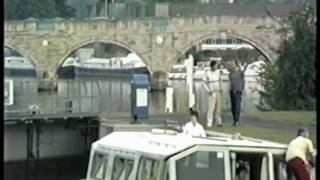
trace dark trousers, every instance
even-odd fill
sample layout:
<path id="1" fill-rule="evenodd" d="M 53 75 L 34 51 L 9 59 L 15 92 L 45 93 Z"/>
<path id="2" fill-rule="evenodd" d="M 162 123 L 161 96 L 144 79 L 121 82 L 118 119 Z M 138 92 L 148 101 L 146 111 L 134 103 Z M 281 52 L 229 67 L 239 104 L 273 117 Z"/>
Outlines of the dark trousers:
<path id="1" fill-rule="evenodd" d="M 232 113 L 234 122 L 239 122 L 241 106 L 242 92 L 243 91 L 234 91 L 230 90 L 230 94 L 231 106 Z"/>
<path id="2" fill-rule="evenodd" d="M 297 157 L 294 158 L 287 162 L 287 172 L 288 180 L 291 180 L 292 176 L 293 175 L 294 175 L 296 180 L 310 180 L 310 176 L 306 166 L 303 160 Z"/>

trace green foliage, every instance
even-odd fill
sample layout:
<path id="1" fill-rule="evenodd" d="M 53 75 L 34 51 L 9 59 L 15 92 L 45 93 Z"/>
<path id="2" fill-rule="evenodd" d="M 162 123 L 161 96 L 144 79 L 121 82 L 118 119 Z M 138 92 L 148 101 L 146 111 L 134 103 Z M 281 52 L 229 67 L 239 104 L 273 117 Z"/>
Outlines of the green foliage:
<path id="1" fill-rule="evenodd" d="M 253 111 L 255 112 L 251 112 L 244 114 L 244 118 L 251 119 L 258 121 L 262 121 L 269 122 L 286 124 L 290 125 L 311 126 L 316 127 L 316 112 L 314 111 L 270 111 L 266 112 L 262 111 Z"/>
<path id="2" fill-rule="evenodd" d="M 190 3 L 196 3 L 199 1 L 195 0 L 152 0 L 152 2 L 161 2 L 176 3 L 187 3 L 185 2 Z"/>
<path id="3" fill-rule="evenodd" d="M 313 7 L 307 4 L 305 4 L 299 11 L 292 13 L 287 23 L 288 27 L 281 31 L 282 41 L 279 51 L 279 57 L 275 63 L 267 63 L 265 66 L 265 71 L 261 73 L 262 84 L 265 88 L 263 92 L 260 92 L 265 103 L 266 103 L 275 109 L 282 110 L 311 110 L 315 109 L 315 34 L 316 27 L 315 22 L 315 11 Z"/>
<path id="4" fill-rule="evenodd" d="M 260 92 L 262 99 L 262 104 L 267 104 L 276 109 L 279 109 L 278 106 L 281 107 L 284 105 L 278 103 L 279 95 L 282 94 L 278 92 L 279 88 L 278 86 L 282 83 L 279 83 L 280 78 L 279 77 L 279 71 L 277 66 L 268 61 L 265 62 L 267 63 L 262 65 L 262 69 L 264 70 L 260 75 L 261 80 L 261 84 L 264 88 L 264 90 Z"/>
<path id="5" fill-rule="evenodd" d="M 73 9 L 69 7 L 65 4 L 66 0 L 5 0 L 5 19 L 8 20 L 22 20 L 31 17 L 39 19 L 44 19 L 53 18 L 59 16 L 64 18 L 73 17 L 75 14 L 74 9 Z"/>
<path id="6" fill-rule="evenodd" d="M 58 17 L 67 18 L 75 17 L 76 15 L 76 11 L 75 9 L 71 7 L 66 4 L 66 0 L 55 0 L 55 10 L 57 14 Z"/>
<path id="7" fill-rule="evenodd" d="M 55 15 L 54 5 L 54 1 L 50 0 L 5 0 L 5 18 L 7 19 L 11 19 L 15 20 L 20 19 L 25 19 L 30 17 L 39 18 L 53 18 Z"/>
<path id="8" fill-rule="evenodd" d="M 258 4 L 275 3 L 298 3 L 311 2 L 315 2 L 315 0 L 234 0 L 233 3 L 236 4 Z M 181 3 L 190 2 L 197 3 L 200 1 L 196 0 L 152 0 L 152 2 L 166 2 Z M 213 0 L 210 2 L 217 3 L 228 3 L 228 1 L 226 0 Z"/>

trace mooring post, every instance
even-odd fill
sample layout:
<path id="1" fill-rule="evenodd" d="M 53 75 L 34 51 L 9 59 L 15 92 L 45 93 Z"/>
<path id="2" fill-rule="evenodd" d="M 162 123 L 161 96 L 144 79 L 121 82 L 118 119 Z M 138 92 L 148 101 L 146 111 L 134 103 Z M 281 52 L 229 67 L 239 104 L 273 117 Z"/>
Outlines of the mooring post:
<path id="1" fill-rule="evenodd" d="M 36 172 L 36 179 L 38 179 L 39 171 L 38 172 L 39 168 L 39 164 L 40 152 L 40 139 L 41 127 L 41 123 L 39 119 L 37 122 L 36 120 L 36 170 L 35 168 Z"/>
<path id="2" fill-rule="evenodd" d="M 26 147 L 26 154 L 25 171 L 25 179 L 28 180 L 29 178 L 29 172 L 28 174 L 29 168 L 29 161 L 31 157 L 32 159 L 33 155 L 33 151 L 32 153 L 33 149 L 33 121 L 31 120 L 27 120 L 25 121 L 26 125 L 27 140 Z"/>
<path id="3" fill-rule="evenodd" d="M 85 137 L 85 150 L 87 150 L 88 140 L 88 119 L 85 119 L 85 131 L 84 129 L 85 133 L 84 132 L 85 136 L 84 134 Z"/>

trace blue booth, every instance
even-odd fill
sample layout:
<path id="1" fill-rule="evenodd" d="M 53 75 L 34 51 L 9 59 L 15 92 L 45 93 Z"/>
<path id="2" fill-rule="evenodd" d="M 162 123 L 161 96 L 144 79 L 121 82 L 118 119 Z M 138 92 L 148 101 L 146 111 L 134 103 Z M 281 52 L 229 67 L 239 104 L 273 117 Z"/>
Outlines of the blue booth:
<path id="1" fill-rule="evenodd" d="M 149 108 L 148 95 L 150 84 L 149 80 L 148 75 L 142 74 L 134 74 L 131 83 L 131 116 L 134 120 L 135 118 L 140 119 L 148 119 L 149 115 Z"/>

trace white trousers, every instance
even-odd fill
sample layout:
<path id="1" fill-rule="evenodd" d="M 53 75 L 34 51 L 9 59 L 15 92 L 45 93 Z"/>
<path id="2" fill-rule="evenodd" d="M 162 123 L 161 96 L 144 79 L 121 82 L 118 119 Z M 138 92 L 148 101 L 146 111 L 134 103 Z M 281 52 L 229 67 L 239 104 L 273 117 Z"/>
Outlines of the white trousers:
<path id="1" fill-rule="evenodd" d="M 212 94 L 208 96 L 208 104 L 207 121 L 207 127 L 212 127 L 212 124 L 214 120 L 215 125 L 221 125 L 222 123 L 221 115 L 222 103 L 222 97 L 221 92 L 213 92 Z"/>

